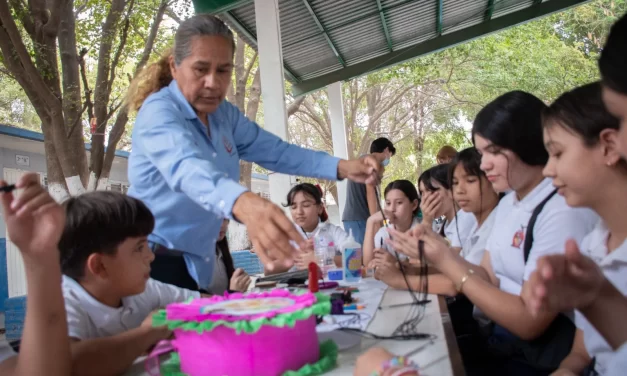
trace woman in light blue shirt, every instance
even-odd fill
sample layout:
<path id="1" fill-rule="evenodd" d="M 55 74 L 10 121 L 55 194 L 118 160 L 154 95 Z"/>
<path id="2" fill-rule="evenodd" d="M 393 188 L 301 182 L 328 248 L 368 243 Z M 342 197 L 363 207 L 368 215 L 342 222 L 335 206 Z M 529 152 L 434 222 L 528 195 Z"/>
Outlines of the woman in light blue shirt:
<path id="1" fill-rule="evenodd" d="M 233 34 L 223 22 L 211 15 L 197 15 L 182 22 L 176 33 L 173 51 L 143 71 L 130 88 L 129 107 L 139 109 L 132 135 L 132 153 L 129 159 L 129 194 L 144 201 L 156 217 L 155 230 L 150 237 L 156 257 L 152 265 L 152 278 L 189 289 L 205 289 L 211 282 L 217 236 L 224 218 L 235 219 L 245 224 L 254 247 L 263 262 L 268 263 L 267 249 L 277 250 L 287 264 L 291 263 L 292 248 L 290 240 L 300 243 L 304 240 L 280 208 L 238 184 L 240 159 L 256 163 L 268 169 L 282 173 L 332 180 L 347 178 L 358 182 L 377 183 L 381 172 L 379 161 L 370 156 L 352 161 L 341 160 L 325 153 L 308 150 L 289 144 L 250 121 L 236 107 L 224 99 L 231 84 L 234 48 Z"/>

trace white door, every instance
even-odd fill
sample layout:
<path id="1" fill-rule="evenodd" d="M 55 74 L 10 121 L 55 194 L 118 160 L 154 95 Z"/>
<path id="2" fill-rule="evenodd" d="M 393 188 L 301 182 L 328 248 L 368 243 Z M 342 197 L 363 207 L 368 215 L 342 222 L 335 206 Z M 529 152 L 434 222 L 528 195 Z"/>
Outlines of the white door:
<path id="1" fill-rule="evenodd" d="M 8 290 L 9 298 L 13 297 L 26 295 L 27 291 L 25 274 L 22 256 L 18 249 L 10 240 L 7 231 L 6 236 L 7 264 Z M 29 171 L 8 168 L 4 168 L 4 180 L 9 184 L 15 184 L 19 178 Z"/>

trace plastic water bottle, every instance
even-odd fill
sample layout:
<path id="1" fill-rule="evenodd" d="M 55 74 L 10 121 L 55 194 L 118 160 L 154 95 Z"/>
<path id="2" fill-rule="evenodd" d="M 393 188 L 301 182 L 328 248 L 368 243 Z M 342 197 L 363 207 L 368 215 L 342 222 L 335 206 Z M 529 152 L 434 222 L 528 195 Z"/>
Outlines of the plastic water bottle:
<path id="1" fill-rule="evenodd" d="M 329 247 L 328 243 L 324 237 L 320 236 L 316 238 L 314 246 L 314 251 L 317 263 L 323 273 L 323 276 L 326 277 L 328 270 L 333 267 L 333 255 L 330 254 Z"/>
<path id="2" fill-rule="evenodd" d="M 342 267 L 344 274 L 344 280 L 347 282 L 359 282 L 362 278 L 361 274 L 362 260 L 362 247 L 354 238 L 352 234 L 352 230 L 349 230 L 349 237 L 342 246 Z"/>

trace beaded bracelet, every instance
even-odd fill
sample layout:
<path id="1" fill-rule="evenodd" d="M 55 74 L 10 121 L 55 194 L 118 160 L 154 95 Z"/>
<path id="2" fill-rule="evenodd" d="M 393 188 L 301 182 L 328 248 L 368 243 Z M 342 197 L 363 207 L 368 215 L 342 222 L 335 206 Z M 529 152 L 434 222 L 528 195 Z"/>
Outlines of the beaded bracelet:
<path id="1" fill-rule="evenodd" d="M 418 370 L 417 365 L 410 361 L 404 356 L 397 356 L 383 363 L 381 367 L 381 371 L 375 371 L 369 376 L 382 376 L 388 370 L 395 368 L 402 367 L 395 371 L 391 376 L 401 376 L 409 372 Z"/>

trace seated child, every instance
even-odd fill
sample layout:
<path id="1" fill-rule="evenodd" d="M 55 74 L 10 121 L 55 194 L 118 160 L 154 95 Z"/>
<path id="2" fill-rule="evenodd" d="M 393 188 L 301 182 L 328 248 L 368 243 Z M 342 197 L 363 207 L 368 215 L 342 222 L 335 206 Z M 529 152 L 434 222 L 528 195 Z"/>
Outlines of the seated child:
<path id="1" fill-rule="evenodd" d="M 105 375 L 120 374 L 130 367 L 136 358 L 143 354 L 159 341 L 172 335 L 166 328 L 153 327 L 151 313 L 171 303 L 199 297 L 199 293 L 160 282 L 149 278 L 150 268 L 154 255 L 147 243 L 147 237 L 153 230 L 154 218 L 151 212 L 141 201 L 121 193 L 98 191 L 71 198 L 65 202 L 67 220 L 59 245 L 63 278 L 62 286 L 65 303 L 74 374 Z"/>
<path id="2" fill-rule="evenodd" d="M 341 266 L 341 253 L 342 245 L 348 240 L 348 235 L 341 227 L 331 224 L 322 199 L 322 189 L 310 183 L 302 183 L 293 187 L 288 193 L 286 207 L 290 207 L 290 213 L 298 231 L 306 240 L 305 244 L 298 249 L 294 256 L 294 265 L 291 269 L 277 261 L 272 270 L 265 270 L 265 274 L 275 274 L 290 271 L 306 269 L 310 262 L 316 262 L 314 250 L 314 242 L 335 249 L 334 261 L 337 267 Z M 291 244 L 297 249 L 297 244 Z"/>
<path id="3" fill-rule="evenodd" d="M 6 341 L 0 341 L 0 376 L 29 376 L 33 375 L 64 376 L 70 375 L 70 352 L 60 283 L 61 273 L 59 265 L 57 244 L 63 229 L 64 217 L 63 210 L 41 186 L 39 175 L 35 173 L 27 173 L 18 180 L 16 187 L 24 190 L 16 199 L 12 193 L 0 193 L 3 209 L 3 216 L 10 239 L 19 249 L 23 259 L 27 285 L 27 308 L 19 355 L 15 353 Z M 0 181 L 0 186 L 6 186 L 6 182 Z"/>
<path id="4" fill-rule="evenodd" d="M 251 282 L 251 278 L 243 269 L 239 268 L 235 269 L 233 259 L 230 252 L 226 235 L 230 221 L 225 219 L 222 224 L 216 245 L 216 260 L 213 273 L 212 281 L 207 290 L 212 294 L 219 295 L 224 295 L 225 291 L 234 292 L 246 292 Z"/>

